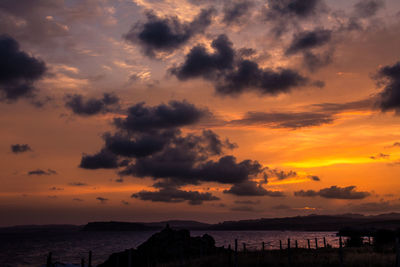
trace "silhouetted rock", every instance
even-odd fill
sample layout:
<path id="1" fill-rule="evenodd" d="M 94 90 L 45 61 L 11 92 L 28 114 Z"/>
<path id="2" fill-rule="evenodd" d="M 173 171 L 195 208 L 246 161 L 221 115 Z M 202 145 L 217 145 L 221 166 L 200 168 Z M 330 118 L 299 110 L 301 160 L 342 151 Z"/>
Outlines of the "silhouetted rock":
<path id="1" fill-rule="evenodd" d="M 205 234 L 201 237 L 191 237 L 189 230 L 173 230 L 167 225 L 162 231 L 153 235 L 136 249 L 132 249 L 117 253 L 112 254 L 104 263 L 99 265 L 98 267 L 111 267 L 119 265 L 122 266 L 127 266 L 129 258 L 130 257 L 134 266 L 150 266 L 156 263 L 178 262 L 182 263 L 188 259 L 192 259 L 206 255 L 212 255 L 224 251 L 224 248 L 216 247 L 215 245 L 215 241 L 212 236 Z"/>

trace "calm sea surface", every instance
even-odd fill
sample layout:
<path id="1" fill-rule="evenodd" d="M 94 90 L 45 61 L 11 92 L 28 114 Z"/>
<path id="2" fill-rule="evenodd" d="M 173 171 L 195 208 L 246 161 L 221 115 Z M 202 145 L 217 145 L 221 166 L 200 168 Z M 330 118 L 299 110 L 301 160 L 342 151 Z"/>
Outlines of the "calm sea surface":
<path id="1" fill-rule="evenodd" d="M 47 253 L 52 250 L 54 261 L 78 264 L 83 257 L 87 259 L 87 254 L 90 249 L 93 253 L 93 263 L 96 264 L 102 263 L 111 253 L 122 251 L 128 248 L 135 248 L 150 237 L 155 232 L 84 232 L 73 229 L 62 229 L 50 230 L 43 229 L 31 231 L 0 231 L 0 267 L 10 266 L 15 267 L 24 266 L 37 267 L 45 265 Z M 191 236 L 199 236 L 207 233 L 214 237 L 217 246 L 223 246 L 227 247 L 230 243 L 233 247 L 235 237 L 237 238 L 241 248 L 243 242 L 246 243 L 246 247 L 253 250 L 260 249 L 263 241 L 266 243 L 266 249 L 279 249 L 279 240 L 282 240 L 284 248 L 286 247 L 287 239 L 291 237 L 294 246 L 294 240 L 298 240 L 299 247 L 306 247 L 307 243 L 307 239 L 311 239 L 311 246 L 315 248 L 315 238 L 318 238 L 319 246 L 323 246 L 323 237 L 326 238 L 327 243 L 336 247 L 338 243 L 338 239 L 335 232 L 308 232 L 286 231 L 191 231 Z"/>

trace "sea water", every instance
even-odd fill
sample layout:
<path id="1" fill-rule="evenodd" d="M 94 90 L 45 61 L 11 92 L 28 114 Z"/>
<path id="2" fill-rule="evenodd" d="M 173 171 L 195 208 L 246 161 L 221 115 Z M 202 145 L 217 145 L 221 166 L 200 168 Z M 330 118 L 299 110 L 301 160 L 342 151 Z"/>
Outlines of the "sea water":
<path id="1" fill-rule="evenodd" d="M 51 229 L 42 228 L 31 230 L 0 230 L 0 267 L 10 266 L 15 267 L 36 267 L 43 266 L 46 262 L 47 255 L 51 250 L 53 261 L 79 265 L 82 257 L 87 263 L 88 252 L 93 251 L 92 261 L 94 265 L 104 262 L 112 253 L 122 251 L 129 248 L 135 248 L 149 238 L 156 231 L 118 232 L 85 232 L 81 231 L 77 228 L 65 228 Z M 311 248 L 315 248 L 315 238 L 317 238 L 319 247 L 323 247 L 323 238 L 325 237 L 327 244 L 337 247 L 339 242 L 335 232 L 311 232 L 289 231 L 191 231 L 191 236 L 200 236 L 206 233 L 214 237 L 217 246 L 224 246 L 227 248 L 229 244 L 234 248 L 234 240 L 238 238 L 239 250 L 242 249 L 242 244 L 246 242 L 246 249 L 251 250 L 260 250 L 263 242 L 265 242 L 265 249 L 279 249 L 281 239 L 283 248 L 287 247 L 287 239 L 291 238 L 291 245 L 293 248 L 297 239 L 299 247 L 307 247 L 307 239 L 310 239 Z"/>

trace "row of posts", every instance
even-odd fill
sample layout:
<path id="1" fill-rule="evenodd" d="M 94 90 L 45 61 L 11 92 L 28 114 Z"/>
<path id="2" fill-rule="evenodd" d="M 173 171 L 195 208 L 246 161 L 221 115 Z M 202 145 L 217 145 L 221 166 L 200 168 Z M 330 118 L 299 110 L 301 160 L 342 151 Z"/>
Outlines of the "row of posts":
<path id="1" fill-rule="evenodd" d="M 292 239 L 288 238 L 287 247 L 289 250 L 291 247 L 291 240 Z M 326 239 L 324 236 L 323 239 L 324 248 L 327 248 L 328 243 L 327 245 Z M 315 248 L 317 249 L 319 248 L 318 243 L 318 238 L 315 238 Z M 310 239 L 307 239 L 308 249 L 311 249 L 311 244 Z M 279 240 L 279 244 L 280 250 L 283 250 L 282 240 Z M 342 245 L 342 237 L 340 237 L 339 240 L 339 247 L 343 246 Z M 265 242 L 262 242 L 262 251 L 266 250 L 265 249 Z M 242 243 L 243 245 L 243 251 L 246 252 L 246 243 Z M 295 240 L 295 247 L 297 250 L 298 246 L 298 242 L 299 241 Z M 235 239 L 235 252 L 237 249 L 237 239 Z M 229 249 L 231 249 L 231 245 L 229 245 Z"/>
<path id="2" fill-rule="evenodd" d="M 339 238 L 339 255 L 340 267 L 344 267 L 343 260 L 343 243 L 341 235 Z M 234 250 L 234 261 L 233 265 L 234 267 L 238 267 L 238 239 L 235 239 Z M 287 243 L 287 250 L 288 260 L 289 266 L 292 266 L 291 249 L 291 240 L 292 239 L 288 238 Z M 229 266 L 232 266 L 231 251 L 232 251 L 230 243 L 228 247 L 229 255 Z M 398 252 L 398 256 L 396 259 L 396 267 L 400 267 L 400 257 Z M 279 240 L 280 251 L 281 251 L 285 250 L 283 249 L 282 240 Z M 307 239 L 308 250 L 312 248 L 311 247 L 310 239 Z M 325 236 L 323 239 L 324 248 L 327 248 L 327 244 Z M 242 243 L 243 247 L 243 250 L 244 254 L 247 250 L 246 249 L 246 243 Z M 318 240 L 319 239 L 315 238 L 315 248 L 318 249 Z M 262 252 L 266 251 L 265 250 L 265 242 L 262 242 Z M 298 249 L 298 242 L 299 241 L 295 240 L 295 249 Z M 398 248 L 400 248 L 400 244 L 399 243 Z"/>
<path id="3" fill-rule="evenodd" d="M 237 267 L 238 245 L 238 241 L 239 240 L 235 239 L 234 260 L 235 263 L 234 266 Z M 339 251 L 341 266 L 343 265 L 342 241 L 342 240 L 341 236 L 339 239 Z M 47 262 L 46 267 L 53 267 L 52 260 L 52 254 L 50 251 L 47 258 Z M 291 241 L 289 237 L 287 244 L 288 255 L 289 261 L 289 265 L 291 262 L 291 257 L 290 253 L 291 245 Z M 89 251 L 88 262 L 87 267 L 92 267 L 92 251 Z M 129 250 L 128 262 L 128 266 L 131 266 L 131 251 Z M 83 257 L 81 260 L 81 267 L 85 267 L 85 260 Z M 319 239 L 315 238 L 315 248 L 318 249 L 318 240 Z M 262 242 L 262 250 L 264 253 L 265 249 L 265 242 Z M 246 247 L 246 243 L 243 243 L 243 252 L 247 251 Z M 325 249 L 327 246 L 326 240 L 324 236 L 323 241 Z M 280 245 L 280 250 L 283 251 L 282 240 L 279 241 Z M 308 247 L 308 249 L 311 249 L 310 243 L 310 239 L 307 239 Z M 295 248 L 298 249 L 298 242 L 299 241 L 295 240 Z M 229 255 L 229 265 L 231 265 L 231 258 Z M 229 253 L 231 250 L 231 245 L 229 245 L 228 250 L 229 248 Z M 396 261 L 400 262 L 400 258 L 398 261 L 396 257 Z M 396 265 L 396 267 L 400 267 L 400 265 Z"/>
<path id="4" fill-rule="evenodd" d="M 396 237 L 396 260 L 395 267 L 400 267 L 400 239 Z M 343 258 L 343 243 L 341 235 L 339 238 L 339 255 L 340 267 L 344 267 Z M 238 239 L 235 239 L 234 250 L 234 262 L 233 266 L 238 267 Z M 291 240 L 292 239 L 288 238 L 287 243 L 287 250 L 288 260 L 289 266 L 292 266 L 291 249 Z M 47 259 L 46 267 L 53 267 L 52 258 L 52 254 L 53 253 L 49 252 Z M 92 251 L 89 251 L 88 258 L 88 262 L 87 267 L 92 267 Z M 232 249 L 230 243 L 228 247 L 229 255 L 229 266 L 232 266 L 231 253 Z M 132 262 L 131 249 L 128 252 L 128 266 L 132 266 Z M 81 267 L 85 267 L 85 260 L 83 257 L 81 260 Z M 315 238 L 315 249 L 318 249 L 318 240 L 319 239 Z M 327 248 L 327 243 L 325 237 L 323 239 L 324 248 Z M 311 239 L 307 239 L 308 249 L 311 249 L 310 240 Z M 283 251 L 282 240 L 279 241 L 280 247 L 280 251 Z M 265 242 L 262 242 L 262 252 L 266 251 L 265 250 Z M 247 251 L 246 247 L 246 243 L 243 243 L 243 252 Z M 298 249 L 298 243 L 295 239 L 295 249 Z"/>

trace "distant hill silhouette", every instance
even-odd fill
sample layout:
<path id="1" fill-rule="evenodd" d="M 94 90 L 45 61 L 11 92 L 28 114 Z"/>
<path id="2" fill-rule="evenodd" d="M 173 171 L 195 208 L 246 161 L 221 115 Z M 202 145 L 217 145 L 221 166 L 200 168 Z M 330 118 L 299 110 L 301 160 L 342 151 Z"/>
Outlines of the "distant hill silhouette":
<path id="1" fill-rule="evenodd" d="M 167 224 L 174 228 L 175 229 L 183 229 L 198 230 L 210 228 L 211 224 L 188 220 L 167 220 L 169 221 L 145 223 L 142 224 L 153 227 L 156 227 L 160 229 L 164 228 Z"/>
<path id="2" fill-rule="evenodd" d="M 179 220 L 171 220 L 169 221 L 155 222 L 145 223 L 139 222 L 141 223 L 135 222 L 118 222 L 114 221 L 106 222 L 91 222 L 85 225 L 82 229 L 84 231 L 153 231 L 163 229 L 167 224 L 176 229 L 186 229 L 195 230 L 206 229 L 210 227 L 210 224 L 203 223 L 195 221 Z"/>
<path id="3" fill-rule="evenodd" d="M 119 222 L 111 221 L 109 222 L 90 222 L 84 226 L 82 230 L 85 231 L 147 231 L 156 230 L 159 228 L 145 225 L 141 223 L 127 222 Z"/>
<path id="4" fill-rule="evenodd" d="M 396 229 L 400 227 L 400 214 L 385 214 L 374 216 L 365 216 L 357 214 L 331 215 L 315 215 L 279 218 L 266 218 L 251 220 L 227 221 L 210 226 L 209 230 L 283 230 L 306 231 L 337 231 L 343 228 L 364 229 L 384 228 L 385 229 Z"/>
<path id="5" fill-rule="evenodd" d="M 92 222 L 84 226 L 83 230 L 88 231 L 135 231 L 160 230 L 167 224 L 176 229 L 203 230 L 282 230 L 305 231 L 338 231 L 343 228 L 362 229 L 396 229 L 400 228 L 400 213 L 390 213 L 370 216 L 358 214 L 326 215 L 314 215 L 279 218 L 265 218 L 250 220 L 228 221 L 216 224 L 209 224 L 195 221 L 173 220 L 160 222 L 140 223 L 116 222 Z"/>

